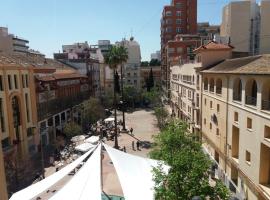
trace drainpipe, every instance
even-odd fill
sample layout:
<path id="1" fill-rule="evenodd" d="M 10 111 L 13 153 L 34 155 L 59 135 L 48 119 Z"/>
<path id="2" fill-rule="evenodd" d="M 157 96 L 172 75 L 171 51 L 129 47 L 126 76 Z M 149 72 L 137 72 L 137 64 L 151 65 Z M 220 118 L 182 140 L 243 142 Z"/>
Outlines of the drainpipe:
<path id="1" fill-rule="evenodd" d="M 230 77 L 226 76 L 227 82 L 227 89 L 226 104 L 226 134 L 225 138 L 226 136 L 225 151 L 225 174 L 227 174 L 227 167 L 228 151 L 228 109 L 229 93 L 229 78 Z"/>

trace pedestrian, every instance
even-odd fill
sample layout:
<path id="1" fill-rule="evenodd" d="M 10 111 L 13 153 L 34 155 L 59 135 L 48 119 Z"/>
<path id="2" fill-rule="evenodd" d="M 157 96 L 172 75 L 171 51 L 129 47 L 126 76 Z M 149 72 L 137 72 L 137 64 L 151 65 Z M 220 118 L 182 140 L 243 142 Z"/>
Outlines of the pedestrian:
<path id="1" fill-rule="evenodd" d="M 132 149 L 135 150 L 135 143 L 136 142 L 132 141 Z"/>
<path id="2" fill-rule="evenodd" d="M 140 142 L 138 141 L 136 142 L 137 150 L 139 150 L 140 146 Z"/>
<path id="3" fill-rule="evenodd" d="M 126 151 L 126 147 L 124 145 L 123 150 L 125 153 Z"/>
<path id="4" fill-rule="evenodd" d="M 133 133 L 133 128 L 131 126 L 130 130 L 131 136 Z"/>

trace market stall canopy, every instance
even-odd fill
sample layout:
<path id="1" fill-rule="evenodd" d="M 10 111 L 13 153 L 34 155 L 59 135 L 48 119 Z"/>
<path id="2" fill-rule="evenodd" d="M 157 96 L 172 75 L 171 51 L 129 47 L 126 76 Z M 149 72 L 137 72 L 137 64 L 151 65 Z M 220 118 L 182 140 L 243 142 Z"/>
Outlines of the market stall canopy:
<path id="1" fill-rule="evenodd" d="M 107 118 L 103 121 L 108 122 L 112 122 L 116 119 L 112 117 L 108 118 Z"/>
<path id="2" fill-rule="evenodd" d="M 75 147 L 75 150 L 82 152 L 86 152 L 90 150 L 91 149 L 92 149 L 97 145 L 94 145 L 90 143 L 85 143 L 81 144 Z"/>
<path id="3" fill-rule="evenodd" d="M 92 136 L 88 138 L 84 141 L 87 143 L 96 144 L 98 143 L 100 138 L 98 137 L 100 136 Z"/>
<path id="4" fill-rule="evenodd" d="M 75 136 L 71 138 L 72 143 L 73 142 L 77 142 L 85 140 L 85 136 L 83 135 L 78 135 L 80 136 Z"/>

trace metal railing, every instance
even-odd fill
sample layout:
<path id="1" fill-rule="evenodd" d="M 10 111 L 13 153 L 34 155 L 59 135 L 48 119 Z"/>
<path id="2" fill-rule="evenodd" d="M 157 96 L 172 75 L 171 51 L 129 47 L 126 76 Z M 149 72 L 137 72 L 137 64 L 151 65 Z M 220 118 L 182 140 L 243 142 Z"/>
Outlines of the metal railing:
<path id="1" fill-rule="evenodd" d="M 257 104 L 257 97 L 247 96 L 246 97 L 246 102 L 244 102 L 248 105 L 251 105 L 256 106 Z"/>
<path id="2" fill-rule="evenodd" d="M 237 101 L 241 101 L 242 100 L 241 95 L 241 94 L 234 93 L 233 96 L 233 100 Z"/>
<path id="3" fill-rule="evenodd" d="M 262 100 L 262 110 L 270 110 L 270 100 Z"/>

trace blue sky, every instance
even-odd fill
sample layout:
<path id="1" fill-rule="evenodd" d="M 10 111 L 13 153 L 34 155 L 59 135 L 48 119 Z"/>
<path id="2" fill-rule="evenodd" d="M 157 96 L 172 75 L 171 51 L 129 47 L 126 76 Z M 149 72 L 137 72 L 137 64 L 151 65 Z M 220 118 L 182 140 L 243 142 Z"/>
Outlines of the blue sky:
<path id="1" fill-rule="evenodd" d="M 160 19 L 163 6 L 170 3 L 170 0 L 79 0 L 75 1 L 67 0 L 6 0 L 1 3 L 0 12 L 0 26 L 8 26 L 9 32 L 29 40 L 30 48 L 40 51 L 50 57 L 61 49 L 62 44 L 68 44 L 87 41 L 91 44 L 96 44 L 98 39 L 108 39 L 114 42 L 120 40 L 124 37 L 129 38 L 132 33 L 141 46 L 142 56 L 142 60 L 149 60 L 150 54 L 160 49 Z M 198 0 L 198 22 L 208 21 L 212 24 L 220 24 L 221 21 L 222 7 L 231 0 Z"/>

